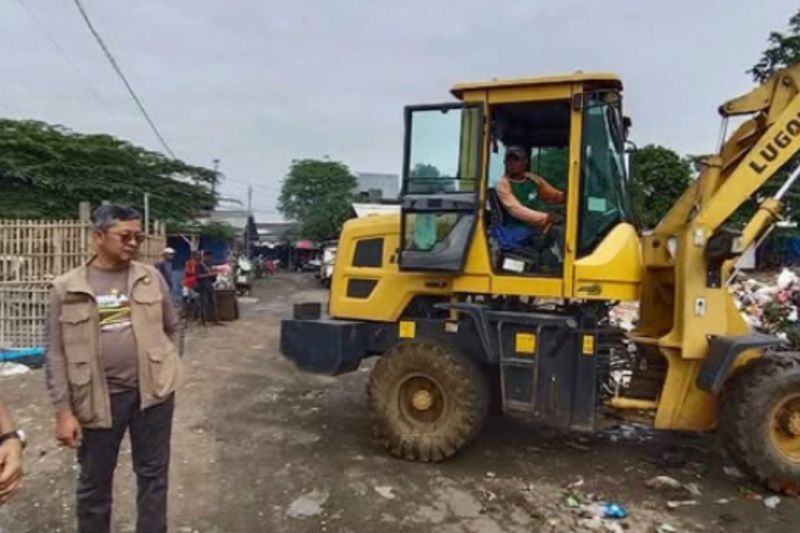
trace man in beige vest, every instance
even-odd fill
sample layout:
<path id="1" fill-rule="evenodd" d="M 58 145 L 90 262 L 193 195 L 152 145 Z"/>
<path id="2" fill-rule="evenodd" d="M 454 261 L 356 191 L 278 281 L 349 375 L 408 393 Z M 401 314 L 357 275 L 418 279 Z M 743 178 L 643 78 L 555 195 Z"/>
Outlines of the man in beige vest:
<path id="1" fill-rule="evenodd" d="M 77 449 L 80 472 L 77 487 L 78 533 L 105 533 L 110 531 L 113 476 L 121 441 L 126 431 L 130 432 L 133 467 L 137 477 L 137 533 L 160 533 L 166 531 L 168 474 L 175 389 L 182 375 L 182 365 L 172 341 L 176 320 L 168 290 L 162 277 L 154 267 L 132 260 L 144 238 L 139 214 L 131 208 L 105 204 L 92 213 L 92 236 L 97 254 L 87 263 L 54 280 L 48 326 L 50 340 L 45 362 L 47 388 L 56 411 L 56 436 L 64 445 Z"/>

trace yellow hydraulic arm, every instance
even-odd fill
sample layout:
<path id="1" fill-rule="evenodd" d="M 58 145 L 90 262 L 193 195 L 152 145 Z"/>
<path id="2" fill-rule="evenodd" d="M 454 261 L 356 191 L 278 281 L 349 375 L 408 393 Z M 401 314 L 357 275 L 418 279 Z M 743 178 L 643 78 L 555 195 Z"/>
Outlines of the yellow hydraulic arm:
<path id="1" fill-rule="evenodd" d="M 718 154 L 707 158 L 705 169 L 694 184 L 687 190 L 650 235 L 643 238 L 643 270 L 640 323 L 632 338 L 642 345 L 656 346 L 670 363 L 656 419 L 657 427 L 688 429 L 705 429 L 714 423 L 714 404 L 710 395 L 696 388 L 694 382 L 703 359 L 707 356 L 710 336 L 744 335 L 750 332 L 725 285 L 725 279 L 742 251 L 755 242 L 780 218 L 782 197 L 800 173 L 797 168 L 776 196 L 762 201 L 756 213 L 745 227 L 740 237 L 730 240 L 730 251 L 719 261 L 710 255 L 710 240 L 718 238 L 730 216 L 783 167 L 800 149 L 800 64 L 778 72 L 754 91 L 724 103 L 719 110 L 725 125 L 731 116 L 750 115 L 723 144 Z"/>

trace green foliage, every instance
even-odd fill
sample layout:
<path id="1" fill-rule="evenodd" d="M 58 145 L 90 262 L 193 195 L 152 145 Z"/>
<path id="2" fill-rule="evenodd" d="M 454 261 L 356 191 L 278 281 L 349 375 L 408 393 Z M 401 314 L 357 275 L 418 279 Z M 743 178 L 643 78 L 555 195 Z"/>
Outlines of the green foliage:
<path id="1" fill-rule="evenodd" d="M 552 185 L 560 190 L 566 190 L 568 178 L 568 159 L 569 151 L 567 147 L 561 148 L 542 148 L 534 149 L 531 155 L 531 171 L 534 173 L 543 177 Z"/>
<path id="2" fill-rule="evenodd" d="M 431 164 L 419 163 L 414 166 L 414 168 L 410 172 L 410 178 L 438 178 L 442 176 L 441 171 L 435 166 Z"/>
<path id="3" fill-rule="evenodd" d="M 232 241 L 237 235 L 237 229 L 226 222 L 218 221 L 210 221 L 204 224 L 193 221 L 182 224 L 175 224 L 170 228 L 170 232 L 178 234 L 183 233 L 203 236 L 220 241 Z"/>
<path id="4" fill-rule="evenodd" d="M 193 219 L 201 210 L 214 208 L 215 198 L 210 188 L 218 179 L 212 170 L 190 165 L 144 149 L 110 135 L 98 134 L 86 135 L 73 132 L 67 128 L 34 121 L 20 121 L 0 119 L 0 216 L 7 218 L 75 218 L 78 214 L 79 202 L 86 201 L 95 206 L 106 200 L 130 205 L 142 209 L 144 192 L 150 192 L 150 213 L 152 219 L 166 222 L 169 228 Z"/>
<path id="5" fill-rule="evenodd" d="M 756 82 L 763 82 L 775 72 L 783 68 L 800 63 L 800 9 L 789 20 L 789 29 L 788 33 L 771 32 L 768 39 L 769 45 L 756 65 L 748 72 Z M 758 199 L 772 197 L 787 178 L 790 170 L 800 163 L 800 156 L 794 156 L 782 170 L 760 188 L 752 199 L 741 207 L 732 218 L 735 225 L 741 226 L 751 218 L 757 207 Z M 800 193 L 795 186 L 783 199 L 784 208 L 783 213 L 784 217 L 796 220 L 800 214 Z"/>
<path id="6" fill-rule="evenodd" d="M 656 145 L 648 145 L 635 152 L 635 166 L 637 171 L 632 180 L 632 196 L 634 208 L 643 227 L 648 228 L 654 228 L 679 198 L 690 184 L 692 176 L 692 170 L 690 162 L 668 148 Z"/>
<path id="7" fill-rule="evenodd" d="M 752 75 L 754 80 L 758 82 L 763 82 L 776 71 L 795 64 L 800 63 L 800 10 L 789 19 L 789 33 L 783 33 L 775 31 L 770 33 L 768 40 L 770 46 L 763 52 L 759 62 L 747 72 Z"/>
<path id="8" fill-rule="evenodd" d="M 278 209 L 288 220 L 298 225 L 300 234 L 304 238 L 320 241 L 337 238 L 343 224 L 350 216 L 354 190 L 357 185 L 356 179 L 350 172 L 347 166 L 340 162 L 304 159 L 293 161 L 288 174 L 284 179 L 278 205 Z"/>

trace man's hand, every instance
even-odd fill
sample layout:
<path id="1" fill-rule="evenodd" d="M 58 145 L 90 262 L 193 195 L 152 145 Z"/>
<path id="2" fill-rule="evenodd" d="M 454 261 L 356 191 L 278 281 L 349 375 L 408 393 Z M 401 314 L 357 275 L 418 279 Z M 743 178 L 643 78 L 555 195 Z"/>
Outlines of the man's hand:
<path id="1" fill-rule="evenodd" d="M 563 216 L 557 213 L 550 212 L 547 214 L 547 218 L 543 226 L 543 233 L 548 233 L 550 229 L 554 226 L 558 226 L 563 224 L 564 220 Z"/>
<path id="2" fill-rule="evenodd" d="M 21 482 L 23 473 L 22 464 L 22 442 L 17 438 L 12 438 L 5 441 L 0 447 L 0 506 L 4 504 L 18 488 Z"/>
<path id="3" fill-rule="evenodd" d="M 64 445 L 71 448 L 78 448 L 82 440 L 82 429 L 78 420 L 70 410 L 65 410 L 58 413 L 56 417 L 56 438 Z"/>

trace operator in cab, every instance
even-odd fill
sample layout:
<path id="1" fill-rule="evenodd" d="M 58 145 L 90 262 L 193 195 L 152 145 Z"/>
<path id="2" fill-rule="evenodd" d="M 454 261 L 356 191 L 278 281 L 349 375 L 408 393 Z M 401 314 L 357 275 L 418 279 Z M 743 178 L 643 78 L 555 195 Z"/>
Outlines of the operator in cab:
<path id="1" fill-rule="evenodd" d="M 529 172 L 529 159 L 527 151 L 521 146 L 512 145 L 505 150 L 505 173 L 500 179 L 496 187 L 498 199 L 509 216 L 504 217 L 503 224 L 494 228 L 494 235 L 503 250 L 522 249 L 529 246 L 534 236 L 545 232 L 555 224 L 560 224 L 562 217 L 556 213 L 546 211 L 545 203 L 556 204 L 564 204 L 566 197 L 565 193 L 557 189 L 540 176 Z"/>

